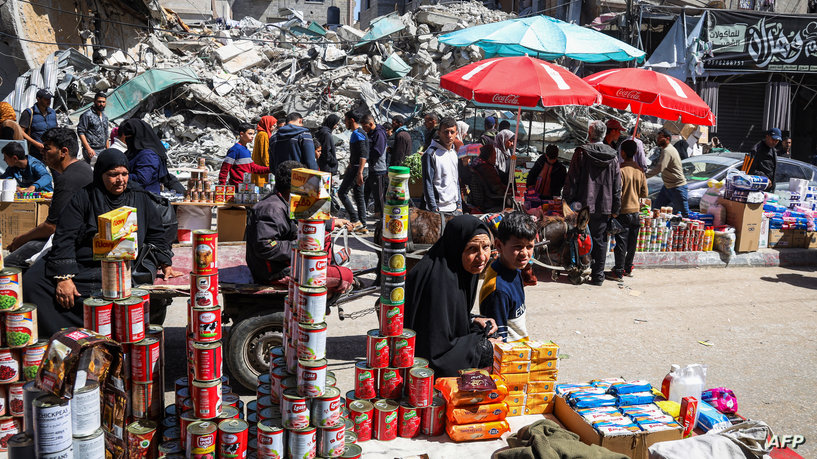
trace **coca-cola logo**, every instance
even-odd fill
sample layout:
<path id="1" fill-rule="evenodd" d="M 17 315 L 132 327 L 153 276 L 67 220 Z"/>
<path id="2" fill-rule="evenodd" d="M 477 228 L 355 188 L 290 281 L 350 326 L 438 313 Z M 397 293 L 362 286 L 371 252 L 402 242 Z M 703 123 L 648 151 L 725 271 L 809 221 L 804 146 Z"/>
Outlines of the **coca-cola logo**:
<path id="1" fill-rule="evenodd" d="M 492 98 L 492 103 L 506 105 L 518 105 L 520 97 L 519 95 L 511 94 L 504 95 L 500 94 L 495 94 Z"/>
<path id="2" fill-rule="evenodd" d="M 622 88 L 617 90 L 616 95 L 618 97 L 634 100 L 641 100 L 641 92 L 637 90 L 627 89 Z"/>
<path id="3" fill-rule="evenodd" d="M 292 408 L 292 413 L 296 414 L 301 413 L 307 411 L 307 408 L 305 404 L 295 404 Z"/>

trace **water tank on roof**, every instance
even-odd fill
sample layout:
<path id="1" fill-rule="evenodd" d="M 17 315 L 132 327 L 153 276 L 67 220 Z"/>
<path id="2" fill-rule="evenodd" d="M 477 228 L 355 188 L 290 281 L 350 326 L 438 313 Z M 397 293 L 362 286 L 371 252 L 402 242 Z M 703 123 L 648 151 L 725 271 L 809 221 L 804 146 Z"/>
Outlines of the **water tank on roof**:
<path id="1" fill-rule="evenodd" d="M 327 25 L 340 25 L 340 19 L 341 15 L 340 8 L 336 6 L 330 6 L 327 10 Z"/>

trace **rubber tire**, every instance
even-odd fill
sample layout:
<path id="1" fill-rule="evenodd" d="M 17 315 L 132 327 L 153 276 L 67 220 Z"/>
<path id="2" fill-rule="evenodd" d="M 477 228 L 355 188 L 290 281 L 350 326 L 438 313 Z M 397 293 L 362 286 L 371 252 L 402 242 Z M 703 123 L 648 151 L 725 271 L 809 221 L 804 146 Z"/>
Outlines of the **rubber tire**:
<path id="1" fill-rule="evenodd" d="M 247 317 L 237 321 L 230 328 L 227 348 L 224 353 L 224 358 L 233 380 L 254 393 L 257 387 L 257 378 L 260 373 L 269 371 L 269 348 L 283 344 L 283 322 L 285 317 L 283 312 L 279 311 L 271 314 Z M 265 340 L 261 343 L 262 349 L 257 349 L 259 339 Z"/>

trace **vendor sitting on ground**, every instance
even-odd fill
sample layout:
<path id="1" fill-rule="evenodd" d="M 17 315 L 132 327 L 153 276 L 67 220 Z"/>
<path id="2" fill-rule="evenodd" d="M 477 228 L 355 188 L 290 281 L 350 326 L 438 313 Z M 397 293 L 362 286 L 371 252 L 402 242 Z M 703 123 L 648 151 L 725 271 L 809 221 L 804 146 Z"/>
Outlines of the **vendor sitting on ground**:
<path id="1" fill-rule="evenodd" d="M 43 163 L 34 157 L 26 154 L 23 146 L 18 142 L 11 142 L 2 148 L 3 158 L 8 166 L 0 178 L 5 179 L 14 178 L 17 183 L 17 191 L 28 192 L 49 192 L 53 190 L 52 181 L 52 177 Z"/>
<path id="2" fill-rule="evenodd" d="M 553 144 L 549 144 L 545 150 L 545 154 L 538 158 L 529 172 L 526 183 L 528 189 L 534 189 L 542 199 L 551 199 L 554 197 L 560 197 L 567 173 L 566 167 L 558 161 L 559 147 Z"/>
<path id="3" fill-rule="evenodd" d="M 486 367 L 491 365 L 493 357 L 492 342 L 502 341 L 494 337 L 497 327 L 493 320 L 470 313 L 476 299 L 479 275 L 485 268 L 490 258 L 492 244 L 489 226 L 472 215 L 462 215 L 454 218 L 447 223 L 443 235 L 431 248 L 419 263 L 409 272 L 406 282 L 405 311 L 405 327 L 416 331 L 416 355 L 428 360 L 437 377 L 448 377 L 457 376 L 460 369 Z"/>
<path id="4" fill-rule="evenodd" d="M 162 224 L 162 218 L 149 194 L 134 182 L 129 182 L 128 160 L 124 153 L 108 148 L 100 154 L 95 166 L 92 184 L 77 192 L 60 215 L 50 252 L 32 265 L 23 277 L 23 296 L 27 301 L 37 305 L 40 336 L 49 337 L 63 327 L 83 327 L 83 301 L 102 288 L 101 262 L 93 259 L 92 239 L 98 232 L 97 217 L 102 214 L 126 206 L 135 207 L 137 211 L 137 242 L 140 251 L 146 251 L 150 247 L 149 255 L 132 264 L 132 272 L 149 272 L 152 279 L 160 268 L 166 278 L 179 275 L 171 267 L 173 254 Z"/>
<path id="5" fill-rule="evenodd" d="M 291 175 L 293 169 L 306 167 L 297 161 L 284 161 L 275 169 L 275 190 L 253 206 L 249 214 L 246 230 L 246 262 L 255 283 L 266 284 L 284 282 L 291 273 L 290 265 L 293 247 L 297 242 L 297 221 L 289 218 L 289 206 Z M 353 280 L 351 269 L 345 267 L 330 265 L 327 269 L 327 287 L 329 295 L 343 293 L 351 287 Z M 336 225 L 345 225 L 351 230 L 352 226 L 347 220 L 335 219 L 326 221 L 326 235 L 330 233 Z M 325 241 L 319 241 L 323 249 L 327 246 Z"/>

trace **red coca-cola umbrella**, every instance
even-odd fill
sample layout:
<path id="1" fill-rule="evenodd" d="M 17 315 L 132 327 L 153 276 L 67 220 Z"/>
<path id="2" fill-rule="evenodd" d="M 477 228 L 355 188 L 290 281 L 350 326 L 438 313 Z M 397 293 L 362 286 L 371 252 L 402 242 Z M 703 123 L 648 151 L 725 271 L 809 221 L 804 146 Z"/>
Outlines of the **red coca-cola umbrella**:
<path id="1" fill-rule="evenodd" d="M 714 125 L 715 117 L 710 108 L 687 84 L 673 77 L 650 70 L 638 68 L 622 68 L 604 71 L 585 77 L 583 80 L 600 92 L 602 96 L 602 104 L 619 109 L 630 109 L 634 114 L 655 116 L 664 119 L 700 125 Z"/>

